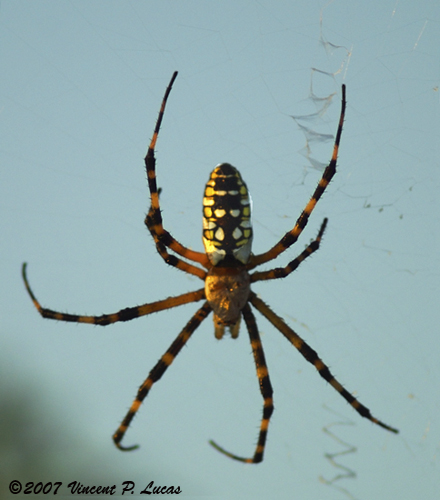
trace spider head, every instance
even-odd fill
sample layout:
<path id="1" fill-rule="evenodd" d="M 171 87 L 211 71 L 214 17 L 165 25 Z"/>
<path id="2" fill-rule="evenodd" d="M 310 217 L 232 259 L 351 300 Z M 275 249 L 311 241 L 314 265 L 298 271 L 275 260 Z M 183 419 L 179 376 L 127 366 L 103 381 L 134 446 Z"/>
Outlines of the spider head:
<path id="1" fill-rule="evenodd" d="M 214 313 L 215 337 L 219 339 L 223 338 L 225 326 L 229 327 L 232 338 L 238 338 L 241 311 L 247 302 L 250 290 L 250 278 L 247 270 L 234 268 L 219 268 L 213 267 L 208 273 L 205 282 L 205 291 L 206 297 Z"/>

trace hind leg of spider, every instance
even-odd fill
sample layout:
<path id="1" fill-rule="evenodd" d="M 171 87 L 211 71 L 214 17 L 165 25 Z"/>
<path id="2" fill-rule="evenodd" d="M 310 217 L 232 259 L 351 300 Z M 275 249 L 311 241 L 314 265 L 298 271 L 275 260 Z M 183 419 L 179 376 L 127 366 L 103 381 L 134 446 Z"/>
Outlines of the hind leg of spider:
<path id="1" fill-rule="evenodd" d="M 119 444 L 123 438 L 128 427 L 143 401 L 148 394 L 153 384 L 159 380 L 194 332 L 211 311 L 211 308 L 206 301 L 203 306 L 195 313 L 185 327 L 176 338 L 169 348 L 150 372 L 146 380 L 139 388 L 137 395 L 124 419 L 113 436 L 114 442 L 119 449 L 123 451 L 130 451 L 139 447 L 137 445 L 126 447 Z"/>
<path id="2" fill-rule="evenodd" d="M 316 189 L 300 216 L 297 220 L 293 229 L 286 233 L 278 243 L 265 253 L 253 256 L 248 266 L 248 270 L 269 261 L 275 258 L 296 242 L 307 223 L 310 215 L 336 172 L 336 166 L 339 147 L 341 137 L 346 105 L 345 88 L 345 84 L 342 87 L 342 100 L 340 117 L 333 150 L 331 161 L 325 169 Z"/>
<path id="3" fill-rule="evenodd" d="M 27 264 L 23 262 L 22 271 L 22 275 L 26 289 L 37 310 L 44 318 L 70 322 L 93 324 L 103 326 L 121 321 L 128 321 L 132 319 L 185 304 L 199 301 L 205 298 L 205 294 L 204 289 L 182 294 L 178 296 L 172 297 L 162 300 L 133 307 L 123 309 L 118 312 L 110 314 L 105 314 L 98 316 L 77 315 L 59 312 L 41 306 L 34 294 L 27 279 L 26 268 Z"/>
<path id="4" fill-rule="evenodd" d="M 174 264 L 170 261 L 170 254 L 167 252 L 166 247 L 170 248 L 179 255 L 189 260 L 200 263 L 202 265 L 207 268 L 209 267 L 209 260 L 205 253 L 197 252 L 189 249 L 176 240 L 171 234 L 162 227 L 162 231 L 160 235 L 156 232 L 158 227 L 160 228 L 160 222 L 158 225 L 157 216 L 157 211 L 151 206 L 144 222 L 155 242 L 157 250 L 159 254 L 167 264 L 172 265 Z"/>
<path id="5" fill-rule="evenodd" d="M 270 419 L 274 409 L 272 396 L 273 392 L 269 377 L 263 349 L 255 318 L 248 303 L 243 308 L 242 312 L 248 331 L 254 357 L 260 389 L 264 401 L 263 416 L 261 421 L 259 437 L 253 458 L 244 458 L 231 453 L 227 451 L 212 440 L 209 443 L 220 452 L 233 459 L 247 463 L 258 463 L 262 462 Z"/>
<path id="6" fill-rule="evenodd" d="M 391 432 L 398 433 L 398 430 L 384 423 L 371 415 L 370 410 L 362 404 L 339 383 L 331 373 L 327 365 L 319 358 L 317 353 L 297 334 L 259 298 L 251 291 L 249 299 L 253 306 L 275 326 L 301 354 L 304 358 L 316 368 L 321 376 L 363 417 Z"/>
<path id="7" fill-rule="evenodd" d="M 255 272 L 251 275 L 251 282 L 282 278 L 286 277 L 294 271 L 306 258 L 319 249 L 320 243 L 327 224 L 328 219 L 325 217 L 318 234 L 314 241 L 311 242 L 300 255 L 290 262 L 284 267 L 275 268 L 269 271 Z"/>
<path id="8" fill-rule="evenodd" d="M 155 155 L 155 148 L 168 97 L 178 73 L 176 70 L 173 74 L 169 84 L 165 92 L 152 138 L 145 159 L 145 164 L 148 182 L 151 198 L 151 206 L 145 222 L 155 241 L 158 252 L 167 264 L 171 265 L 187 272 L 199 276 L 203 280 L 205 276 L 200 275 L 203 271 L 169 254 L 165 248 L 168 247 L 179 255 L 188 259 L 199 263 L 208 268 L 208 259 L 205 253 L 193 251 L 183 246 L 176 240 L 164 229 L 163 224 L 159 201 L 159 193 L 157 187 L 155 166 L 156 162 Z"/>

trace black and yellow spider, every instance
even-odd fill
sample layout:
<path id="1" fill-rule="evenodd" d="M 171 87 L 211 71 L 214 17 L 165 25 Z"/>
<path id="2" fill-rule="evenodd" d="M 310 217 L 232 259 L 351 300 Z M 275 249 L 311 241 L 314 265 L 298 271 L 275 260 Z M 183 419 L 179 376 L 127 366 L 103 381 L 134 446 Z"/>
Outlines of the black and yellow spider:
<path id="1" fill-rule="evenodd" d="M 211 440 L 212 447 L 231 458 L 248 463 L 260 463 L 263 458 L 269 423 L 273 410 L 272 388 L 258 329 L 251 305 L 255 308 L 286 337 L 289 342 L 297 349 L 361 416 L 396 434 L 398 430 L 373 417 L 368 409 L 347 391 L 334 377 L 315 351 L 258 297 L 250 288 L 251 283 L 285 277 L 292 273 L 305 259 L 318 249 L 328 220 L 323 221 L 317 236 L 299 255 L 285 266 L 265 271 L 249 273 L 254 268 L 274 259 L 296 242 L 307 223 L 310 215 L 335 173 L 339 143 L 341 136 L 346 105 L 345 86 L 342 86 L 342 107 L 331 160 L 325 170 L 313 195 L 291 230 L 286 233 L 280 241 L 265 253 L 254 256 L 251 252 L 252 235 L 250 198 L 246 185 L 237 169 L 227 163 L 219 164 L 213 171 L 206 185 L 203 200 L 203 241 L 206 253 L 193 251 L 180 244 L 163 227 L 155 169 L 155 147 L 167 100 L 177 74 L 175 71 L 164 95 L 154 133 L 145 160 L 151 203 L 145 222 L 155 242 L 157 250 L 166 263 L 201 279 L 204 283 L 204 288 L 155 302 L 124 309 L 116 313 L 97 316 L 85 316 L 62 313 L 42 307 L 31 290 L 26 274 L 26 262 L 22 268 L 23 279 L 27 290 L 36 308 L 43 317 L 62 321 L 106 325 L 120 321 L 126 321 L 155 312 L 203 300 L 203 305 L 193 316 L 152 370 L 140 388 L 132 405 L 113 437 L 116 446 L 122 450 L 133 450 L 139 446 L 122 447 L 121 441 L 134 416 L 155 382 L 159 380 L 202 321 L 213 311 L 215 337 L 221 340 L 227 326 L 233 339 L 238 337 L 241 316 L 243 316 L 249 335 L 264 405 L 258 441 L 253 457 L 244 458 L 227 451 Z M 194 265 L 168 252 L 168 248 L 181 257 L 199 264 L 202 268 Z"/>

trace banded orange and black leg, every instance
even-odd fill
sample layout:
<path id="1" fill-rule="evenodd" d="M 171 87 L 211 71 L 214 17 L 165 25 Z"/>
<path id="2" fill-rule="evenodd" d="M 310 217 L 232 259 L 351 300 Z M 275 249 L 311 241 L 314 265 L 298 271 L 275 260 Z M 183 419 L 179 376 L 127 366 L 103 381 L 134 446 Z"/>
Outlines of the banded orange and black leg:
<path id="1" fill-rule="evenodd" d="M 258 255 L 253 256 L 247 268 L 251 269 L 275 258 L 296 242 L 301 233 L 307 224 L 310 215 L 336 172 L 336 166 L 340 141 L 341 137 L 345 113 L 346 103 L 346 99 L 345 84 L 342 87 L 342 100 L 340 117 L 333 150 L 331 161 L 324 171 L 317 187 L 302 213 L 297 220 L 295 225 L 291 231 L 287 232 L 279 242 L 268 251 Z"/>
<path id="2" fill-rule="evenodd" d="M 315 240 L 310 243 L 300 255 L 290 262 L 284 267 L 275 268 L 267 271 L 255 272 L 250 276 L 252 282 L 282 278 L 286 277 L 290 274 L 308 257 L 318 250 L 327 224 L 328 219 L 326 217 L 322 224 L 319 232 Z"/>
<path id="3" fill-rule="evenodd" d="M 56 311 L 42 307 L 33 292 L 28 281 L 26 271 L 27 264 L 25 262 L 22 267 L 22 275 L 25 286 L 28 293 L 39 313 L 45 318 L 68 322 L 92 324 L 104 326 L 110 324 L 122 321 L 127 321 L 156 312 L 172 308 L 189 303 L 200 301 L 205 298 L 205 293 L 204 289 L 186 293 L 177 296 L 154 302 L 133 307 L 125 308 L 115 313 L 96 316 L 80 315 L 70 314 Z"/>
<path id="4" fill-rule="evenodd" d="M 178 73 L 175 71 L 165 92 L 152 138 L 145 158 L 145 162 L 147 177 L 151 198 L 151 206 L 145 222 L 149 230 L 155 241 L 157 250 L 166 263 L 183 271 L 197 276 L 202 279 L 206 278 L 206 273 L 202 270 L 168 253 L 167 247 L 183 257 L 208 267 L 208 259 L 205 253 L 196 252 L 187 248 L 174 239 L 169 232 L 164 229 L 159 200 L 159 193 L 157 188 L 155 164 L 155 148 L 168 97 Z"/>
<path id="5" fill-rule="evenodd" d="M 194 332 L 211 311 L 211 308 L 206 301 L 203 306 L 195 313 L 187 324 L 174 341 L 166 352 L 150 372 L 146 380 L 140 387 L 136 397 L 122 422 L 113 436 L 113 440 L 118 448 L 124 451 L 130 451 L 139 447 L 139 445 L 135 445 L 127 447 L 121 445 L 120 443 L 133 418 L 155 382 L 157 382 L 162 376 Z"/>
<path id="6" fill-rule="evenodd" d="M 259 383 L 260 391 L 264 401 L 263 414 L 260 426 L 260 432 L 256 448 L 252 458 L 244 458 L 227 451 L 212 440 L 209 443 L 220 452 L 229 457 L 236 460 L 247 463 L 258 463 L 262 462 L 270 419 L 274 409 L 273 402 L 273 392 L 268 372 L 266 361 L 256 321 L 248 302 L 241 311 L 246 324 L 250 339 Z"/>
<path id="7" fill-rule="evenodd" d="M 363 417 L 393 433 L 398 433 L 398 430 L 384 423 L 371 415 L 370 410 L 362 404 L 337 381 L 330 371 L 327 365 L 321 360 L 316 352 L 277 315 L 260 299 L 252 291 L 249 299 L 252 304 L 269 322 L 273 324 L 301 354 L 305 359 L 315 367 L 321 376 L 323 378 Z"/>

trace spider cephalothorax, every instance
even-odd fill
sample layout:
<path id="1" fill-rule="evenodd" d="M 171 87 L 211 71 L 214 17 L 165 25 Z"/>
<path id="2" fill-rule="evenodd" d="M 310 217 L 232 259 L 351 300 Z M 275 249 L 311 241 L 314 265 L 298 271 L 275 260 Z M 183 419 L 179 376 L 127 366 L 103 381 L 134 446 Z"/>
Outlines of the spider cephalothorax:
<path id="1" fill-rule="evenodd" d="M 215 337 L 220 340 L 224 334 L 224 327 L 228 325 L 233 339 L 238 337 L 241 312 L 248 300 L 250 291 L 250 277 L 248 271 L 242 268 L 233 268 L 213 267 L 209 271 L 205 280 L 205 294 L 208 302 L 213 311 L 214 315 Z"/>
<path id="2" fill-rule="evenodd" d="M 247 463 L 262 462 L 270 418 L 273 411 L 272 389 L 257 324 L 250 305 L 258 310 L 300 353 L 319 373 L 361 416 L 394 433 L 399 431 L 372 416 L 368 408 L 363 405 L 337 381 L 315 351 L 250 289 L 250 284 L 260 281 L 283 278 L 290 274 L 307 258 L 318 249 L 327 223 L 325 218 L 317 236 L 300 254 L 285 266 L 265 271 L 248 272 L 256 267 L 274 259 L 295 243 L 306 225 L 312 211 L 336 172 L 336 163 L 345 110 L 345 86 L 342 87 L 342 108 L 331 161 L 324 171 L 315 191 L 293 227 L 282 239 L 266 252 L 258 255 L 251 255 L 252 236 L 250 196 L 238 170 L 225 162 L 214 169 L 206 186 L 203 201 L 203 238 L 205 253 L 193 251 L 179 243 L 164 228 L 160 209 L 155 168 L 155 147 L 167 100 L 177 73 L 175 72 L 165 93 L 152 139 L 145 160 L 151 203 L 145 222 L 156 244 L 156 249 L 166 263 L 203 280 L 204 288 L 155 302 L 124 309 L 115 313 L 96 316 L 88 316 L 63 313 L 42 307 L 31 290 L 26 274 L 26 263 L 21 270 L 26 288 L 35 306 L 43 317 L 72 322 L 106 325 L 120 321 L 126 321 L 155 312 L 202 300 L 203 304 L 193 315 L 166 352 L 153 368 L 140 388 L 129 410 L 113 437 L 115 443 L 120 450 L 132 450 L 138 446 L 125 447 L 120 443 L 134 416 L 155 382 L 159 380 L 202 321 L 213 311 L 214 315 L 215 335 L 219 339 L 223 337 L 225 327 L 229 328 L 234 339 L 238 336 L 240 317 L 244 319 L 251 343 L 261 393 L 264 401 L 263 412 L 258 440 L 253 456 L 246 458 L 233 454 L 211 441 L 212 446 L 229 457 Z M 190 264 L 188 260 L 200 265 Z"/>

